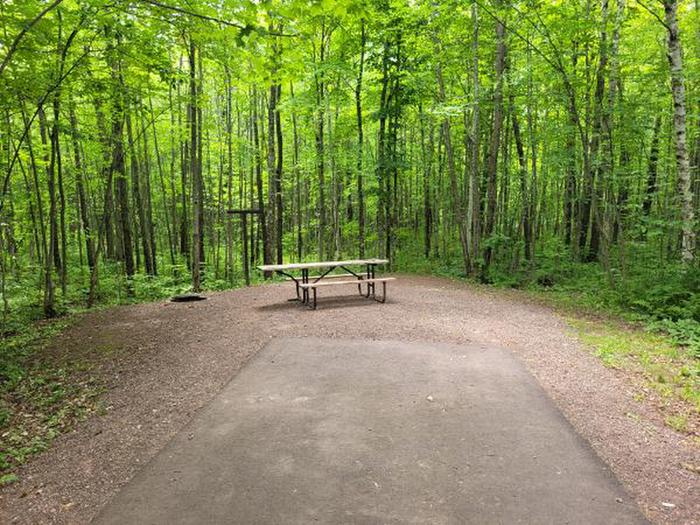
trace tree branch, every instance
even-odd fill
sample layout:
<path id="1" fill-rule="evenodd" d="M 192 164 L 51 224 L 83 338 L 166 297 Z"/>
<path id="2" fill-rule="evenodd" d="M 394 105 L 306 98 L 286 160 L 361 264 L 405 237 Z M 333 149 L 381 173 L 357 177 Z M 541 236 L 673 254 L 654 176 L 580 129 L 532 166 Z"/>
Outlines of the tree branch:
<path id="1" fill-rule="evenodd" d="M 645 4 L 642 0 L 637 0 L 637 4 L 641 6 L 641 7 L 652 15 L 662 25 L 668 30 L 669 30 L 669 28 L 665 21 L 651 8 Z"/>
<path id="2" fill-rule="evenodd" d="M 224 20 L 220 18 L 199 13 L 175 6 L 168 5 L 157 0 L 135 0 L 138 2 L 151 5 L 160 8 L 173 11 L 182 14 L 203 20 L 217 23 L 238 29 L 244 32 L 250 32 L 254 31 L 262 34 L 274 36 L 284 36 L 288 37 L 297 35 L 270 31 L 258 26 L 245 25 L 235 22 Z"/>
<path id="3" fill-rule="evenodd" d="M 9 48 L 8 52 L 0 65 L 0 77 L 12 57 L 18 48 L 19 44 L 22 39 L 31 29 L 38 22 L 52 10 L 58 6 L 64 0 L 54 0 L 54 1 L 27 23 L 15 38 Z"/>

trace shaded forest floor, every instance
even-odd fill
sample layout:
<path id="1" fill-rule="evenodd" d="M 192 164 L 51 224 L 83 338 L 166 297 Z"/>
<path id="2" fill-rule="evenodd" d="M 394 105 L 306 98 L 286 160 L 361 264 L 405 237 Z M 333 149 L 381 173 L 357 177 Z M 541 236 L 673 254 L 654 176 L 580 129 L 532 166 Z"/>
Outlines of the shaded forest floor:
<path id="1" fill-rule="evenodd" d="M 646 514 L 657 523 L 692 523 L 700 513 L 699 475 L 700 453 L 696 363 L 663 339 L 606 319 L 576 315 L 570 307 L 556 312 L 531 294 L 493 289 L 432 277 L 402 276 L 389 291 L 389 302 L 382 306 L 354 297 L 321 299 L 319 311 L 309 312 L 286 300 L 294 291 L 286 284 L 211 293 L 207 301 L 185 304 L 162 302 L 119 307 L 80 315 L 32 359 L 35 366 L 52 371 L 38 384 L 22 386 L 26 392 L 43 391 L 34 412 L 52 395 L 61 399 L 62 414 L 53 425 L 40 417 L 25 425 L 28 433 L 39 432 L 45 437 L 25 454 L 43 450 L 53 438 L 50 449 L 12 471 L 17 478 L 0 491 L 0 521 L 23 523 L 85 523 L 216 394 L 269 339 L 280 336 L 306 336 L 492 343 L 511 349 L 520 357 L 574 426 L 611 467 Z M 28 408 L 22 419 L 33 420 Z M 3 447 L 12 436 L 3 435 Z"/>

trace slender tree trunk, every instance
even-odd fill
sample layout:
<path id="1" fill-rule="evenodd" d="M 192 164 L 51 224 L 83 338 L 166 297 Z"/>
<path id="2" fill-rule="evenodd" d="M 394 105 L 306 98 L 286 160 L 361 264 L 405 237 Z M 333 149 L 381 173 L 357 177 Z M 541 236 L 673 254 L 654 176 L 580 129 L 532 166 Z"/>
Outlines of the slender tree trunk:
<path id="1" fill-rule="evenodd" d="M 585 261 L 595 260 L 599 255 L 602 223 L 604 219 L 602 210 L 604 185 L 610 174 L 611 167 L 607 163 L 607 155 L 603 150 L 610 123 L 607 113 L 605 98 L 606 75 L 608 71 L 608 35 L 607 31 L 608 17 L 608 0 L 601 0 L 601 13 L 598 60 L 598 65 L 596 73 L 596 85 L 593 106 L 593 127 L 589 149 L 590 169 L 586 170 L 583 191 L 583 212 L 580 226 L 579 247 Z"/>
<path id="2" fill-rule="evenodd" d="M 144 204 L 141 188 L 141 173 L 136 146 L 134 142 L 131 117 L 127 112 L 125 116 L 126 122 L 128 144 L 130 153 L 130 166 L 132 187 L 133 201 L 137 213 L 139 230 L 144 258 L 144 266 L 147 274 L 152 275 L 153 271 L 149 239 L 149 234 L 146 223 L 145 202 Z"/>
<path id="3" fill-rule="evenodd" d="M 363 164 L 363 147 L 364 143 L 363 130 L 362 103 L 362 86 L 364 66 L 366 38 L 365 27 L 365 21 L 363 17 L 361 20 L 360 58 L 359 67 L 355 89 L 355 97 L 357 128 L 357 174 L 358 222 L 358 233 L 359 255 L 360 259 L 364 259 L 365 255 L 365 214 L 366 216 L 365 205 Z"/>
<path id="4" fill-rule="evenodd" d="M 47 245 L 47 251 L 44 263 L 44 288 L 43 309 L 45 318 L 50 318 L 56 316 L 55 303 L 55 293 L 52 273 L 54 264 L 55 253 L 57 245 L 55 241 L 57 237 L 56 200 L 55 183 L 55 150 L 51 147 L 51 159 L 47 163 L 47 153 L 44 154 L 44 161 L 47 167 L 47 181 L 49 193 L 49 237 Z M 46 134 L 46 119 L 43 107 L 39 106 L 39 118 L 42 142 L 46 150 L 47 141 Z"/>
<path id="5" fill-rule="evenodd" d="M 257 100 L 257 92 L 254 87 L 253 91 L 252 104 L 253 110 L 252 119 L 254 146 L 254 152 L 255 176 L 258 202 L 259 218 L 259 226 L 261 233 L 263 244 L 263 260 L 264 264 L 271 264 L 271 253 L 269 247 L 268 235 L 263 188 L 262 168 L 260 154 L 260 145 L 258 125 Z M 271 272 L 264 272 L 265 278 L 269 279 L 271 276 Z"/>
<path id="6" fill-rule="evenodd" d="M 319 72 L 316 75 L 315 79 L 316 83 L 317 123 L 316 136 L 316 166 L 317 170 L 319 187 L 318 202 L 318 254 L 319 260 L 323 260 L 325 251 L 326 225 L 325 182 L 324 128 L 325 116 L 325 76 L 323 70 L 325 57 L 326 41 L 327 36 L 325 23 L 323 21 L 321 31 L 320 54 Z"/>
<path id="7" fill-rule="evenodd" d="M 112 147 L 105 115 L 99 93 L 93 100 L 96 121 L 102 153 L 101 169 L 104 181 L 103 198 L 103 207 L 101 221 L 103 225 L 106 248 L 105 254 L 108 259 L 116 259 L 116 248 L 114 218 L 114 185 L 112 167 Z M 107 66 L 111 68 L 111 64 Z"/>
<path id="8" fill-rule="evenodd" d="M 190 35 L 189 46 L 189 67 L 190 71 L 189 84 L 189 99 L 188 104 L 189 108 L 190 140 L 190 172 L 192 180 L 192 216 L 193 220 L 192 237 L 192 264 L 191 268 L 192 276 L 192 288 L 195 293 L 201 291 L 202 229 L 201 216 L 202 199 L 202 180 L 199 159 L 200 155 L 199 140 L 201 138 L 199 133 L 198 118 L 200 116 L 199 107 L 196 69 L 197 65 L 197 50 L 194 40 Z"/>
<path id="9" fill-rule="evenodd" d="M 689 159 L 687 151 L 686 122 L 686 103 L 684 74 L 680 33 L 677 17 L 678 0 L 663 0 L 666 28 L 668 32 L 668 56 L 671 72 L 671 85 L 674 108 L 674 124 L 676 163 L 677 175 L 681 213 L 681 258 L 684 264 L 691 264 L 694 260 L 695 240 L 693 198 Z"/>
<path id="10" fill-rule="evenodd" d="M 472 244 L 472 260 L 477 257 L 480 252 L 481 232 L 481 200 L 479 159 L 480 139 L 480 114 L 479 43 L 479 23 L 477 2 L 472 3 L 473 33 L 472 51 L 473 55 L 472 63 L 473 97 L 474 101 L 471 130 L 472 140 L 471 163 L 469 187 L 469 208 L 470 216 L 468 222 L 472 232 L 471 238 Z M 476 266 L 473 261 L 471 270 L 472 274 Z"/>
<path id="11" fill-rule="evenodd" d="M 423 248 L 424 256 L 427 260 L 431 255 L 432 225 L 432 218 L 431 188 L 430 184 L 432 175 L 433 139 L 433 128 L 431 120 L 430 133 L 430 141 L 426 145 L 425 128 L 425 121 L 426 117 L 423 113 L 422 106 L 419 106 L 419 112 L 421 139 L 421 144 L 423 171 L 423 182 L 422 186 L 423 190 L 423 209 L 424 239 Z"/>
<path id="12" fill-rule="evenodd" d="M 202 54 L 199 51 L 197 58 L 198 80 L 195 85 L 197 93 L 196 99 L 197 123 L 197 178 L 195 182 L 193 179 L 193 186 L 198 193 L 198 200 L 199 204 L 198 209 L 199 217 L 198 221 L 199 233 L 199 252 L 200 274 L 203 274 L 205 261 L 205 227 L 204 214 L 205 204 L 204 200 L 205 190 L 203 166 L 203 146 L 204 142 L 203 137 L 203 112 L 202 95 L 204 83 Z M 210 161 L 206 172 L 210 173 Z M 207 144 L 211 143 L 207 137 Z"/>
<path id="13" fill-rule="evenodd" d="M 381 246 L 384 250 L 381 254 L 387 256 L 389 255 L 384 247 L 388 245 L 390 236 L 388 223 L 390 219 L 386 211 L 386 203 L 389 198 L 386 179 L 388 178 L 387 160 L 386 129 L 388 114 L 388 98 L 390 47 L 389 41 L 385 40 L 384 45 L 382 63 L 382 75 L 379 114 L 379 125 L 377 145 L 377 155 L 376 170 L 378 182 L 379 196 L 377 207 L 378 240 Z M 385 242 L 382 243 L 383 238 Z"/>
<path id="14" fill-rule="evenodd" d="M 58 90 L 53 102 L 53 113 L 54 119 L 52 131 L 52 150 L 55 150 L 55 162 L 58 187 L 59 205 L 60 243 L 60 256 L 56 257 L 56 261 L 60 272 L 60 277 L 62 294 L 65 298 L 67 291 L 67 243 L 66 220 L 66 201 L 63 180 L 62 158 L 59 135 L 60 107 L 60 98 Z"/>
<path id="15" fill-rule="evenodd" d="M 180 138 L 180 205 L 181 209 L 179 234 L 180 232 L 180 253 L 185 256 L 188 266 L 191 262 L 189 240 L 189 221 L 188 202 L 189 172 L 191 165 L 191 145 L 187 139 Z M 180 87 L 180 83 L 177 83 L 178 119 L 178 132 L 182 133 L 182 111 Z M 190 105 L 188 103 L 186 113 L 187 126 L 189 126 L 190 114 Z M 182 56 L 181 61 L 180 70 L 182 70 Z"/>
<path id="16" fill-rule="evenodd" d="M 88 266 L 91 270 L 95 263 L 94 243 L 92 236 L 84 180 L 85 173 L 82 161 L 76 114 L 74 105 L 70 102 L 69 107 L 69 115 L 74 155 L 75 170 L 76 190 L 78 198 L 79 213 L 81 226 L 85 237 L 85 244 Z"/>
<path id="17" fill-rule="evenodd" d="M 32 174 L 33 188 L 36 197 L 37 207 L 37 212 L 39 223 L 39 231 L 41 236 L 40 255 L 39 259 L 42 263 L 46 260 L 48 253 L 47 237 L 45 215 L 43 198 L 40 186 L 38 169 L 32 141 L 31 132 L 27 136 L 26 143 L 30 161 L 30 166 Z M 25 107 L 22 101 L 21 106 L 22 117 L 25 127 L 29 125 Z"/>
<path id="18" fill-rule="evenodd" d="M 531 168 L 530 179 L 530 185 L 528 203 L 526 214 L 528 221 L 526 229 L 526 235 L 530 240 L 530 261 L 531 263 L 535 256 L 537 233 L 535 226 L 537 219 L 537 174 L 538 146 L 535 131 L 535 118 L 533 108 L 534 103 L 533 98 L 533 85 L 531 60 L 532 51 L 531 47 L 528 47 L 527 54 L 528 76 L 528 92 L 527 123 L 530 152 L 530 164 Z"/>
<path id="19" fill-rule="evenodd" d="M 169 181 L 171 201 L 171 205 L 170 216 L 172 242 L 170 249 L 171 255 L 171 262 L 175 266 L 175 254 L 178 248 L 178 244 L 177 231 L 178 227 L 177 204 L 178 199 L 176 187 L 176 177 L 175 170 L 177 155 L 175 136 L 176 127 L 175 122 L 175 109 L 172 98 L 173 90 L 172 86 L 169 86 L 168 97 L 170 112 L 169 143 L 170 148 L 169 171 Z"/>
<path id="20" fill-rule="evenodd" d="M 469 274 L 471 266 L 469 247 L 467 241 L 466 228 L 467 228 L 461 196 L 462 193 L 457 180 L 457 173 L 454 152 L 451 137 L 451 125 L 449 115 L 443 119 L 442 126 L 442 134 L 447 160 L 450 189 L 453 210 L 452 214 L 458 230 L 458 236 L 461 248 L 465 274 Z M 446 104 L 446 93 L 441 62 L 438 60 L 436 67 L 436 76 L 438 87 L 438 101 L 442 104 Z M 436 56 L 440 56 L 441 52 L 438 38 L 434 36 Z"/>
<path id="21" fill-rule="evenodd" d="M 127 278 L 131 278 L 135 273 L 129 208 L 128 201 L 128 187 L 125 167 L 123 137 L 124 113 L 121 90 L 122 86 L 120 67 L 115 59 L 113 66 L 113 80 L 116 84 L 115 88 L 116 94 L 113 101 L 112 120 L 112 143 L 113 147 L 112 158 L 112 171 L 116 179 L 116 193 L 119 223 L 119 228 L 121 235 L 121 254 Z"/>
<path id="22" fill-rule="evenodd" d="M 150 154 L 147 136 L 148 136 L 145 112 L 145 106 L 141 106 L 140 117 L 141 115 L 141 137 L 143 145 L 143 187 L 142 194 L 145 200 L 145 212 L 146 230 L 148 234 L 150 252 L 152 269 L 152 274 L 157 276 L 157 241 L 153 216 L 153 210 L 151 184 L 151 173 Z M 160 157 L 157 146 L 157 140 L 156 138 L 155 148 L 156 160 L 160 168 Z M 164 203 L 167 208 L 167 199 L 164 191 Z M 155 132 L 155 120 L 152 124 Z M 158 134 L 154 133 L 154 137 Z"/>
<path id="23" fill-rule="evenodd" d="M 299 155 L 299 138 L 297 126 L 297 118 L 295 110 L 292 109 L 293 147 L 293 166 L 295 191 L 296 229 L 296 251 L 297 261 L 301 261 L 303 254 L 303 235 L 302 212 L 302 193 L 300 176 Z M 293 83 L 290 81 L 290 97 L 294 99 Z"/>
<path id="24" fill-rule="evenodd" d="M 48 134 L 48 124 L 43 107 L 40 106 L 39 115 L 42 145 L 44 146 L 44 161 L 46 168 L 47 180 L 47 184 L 49 192 L 49 247 L 51 262 L 56 270 L 60 272 L 61 266 L 61 255 L 59 245 L 58 220 L 57 216 L 58 212 L 58 207 L 56 191 L 56 174 L 57 158 L 56 139 L 55 134 L 58 130 L 57 124 L 53 125 L 49 136 Z M 48 153 L 50 146 L 50 158 Z"/>
<path id="25" fill-rule="evenodd" d="M 225 120 L 226 168 L 226 175 L 227 207 L 229 210 L 233 208 L 233 132 L 232 113 L 233 109 L 232 98 L 233 88 L 231 84 L 231 75 L 228 66 L 225 66 L 225 97 L 226 103 Z M 232 214 L 227 214 L 226 219 L 226 238 L 225 269 L 224 274 L 227 281 L 231 283 L 233 276 L 234 247 L 233 224 Z M 240 207 L 243 208 L 242 196 L 243 195 L 239 195 Z M 242 263 L 245 267 L 248 262 L 244 256 Z M 241 172 L 240 177 L 240 182 L 242 183 L 243 177 Z M 240 129 L 238 129 L 236 134 L 240 135 Z M 246 247 L 244 241 L 242 246 Z M 242 184 L 241 185 L 241 194 L 242 194 Z"/>
<path id="26" fill-rule="evenodd" d="M 644 216 L 649 217 L 652 208 L 654 196 L 656 194 L 658 186 L 657 179 L 658 170 L 659 152 L 660 135 L 662 120 L 661 116 L 657 115 L 654 126 L 654 130 L 652 138 L 648 163 L 647 172 L 647 179 L 645 193 L 642 208 Z"/>
<path id="27" fill-rule="evenodd" d="M 158 171 L 160 191 L 162 200 L 164 223 L 166 228 L 168 243 L 168 247 L 171 265 L 175 265 L 175 260 L 174 241 L 172 231 L 176 223 L 171 221 L 170 210 L 174 208 L 174 195 L 170 195 L 173 199 L 172 206 L 168 200 L 168 192 L 166 188 L 163 164 L 163 160 L 161 156 L 158 139 L 158 133 L 156 129 L 152 100 L 149 97 L 149 113 L 153 124 L 152 128 L 154 143 L 154 147 Z M 171 184 L 173 184 L 173 178 L 174 166 L 171 166 Z M 170 105 L 171 120 L 174 116 L 172 105 Z M 174 150 L 172 161 L 174 165 Z M 151 217 L 151 226 L 153 226 L 153 220 Z M 155 246 L 153 252 L 155 255 Z"/>
<path id="28" fill-rule="evenodd" d="M 494 116 L 487 168 L 488 172 L 487 195 L 487 208 L 485 234 L 489 238 L 493 236 L 495 232 L 496 211 L 497 203 L 497 180 L 498 158 L 501 141 L 501 130 L 503 122 L 503 75 L 505 67 L 506 44 L 505 39 L 505 25 L 500 21 L 496 22 L 496 33 L 497 45 L 495 65 Z M 484 251 L 484 267 L 481 277 L 486 277 L 493 256 L 493 247 L 489 244 Z"/>
<path id="29" fill-rule="evenodd" d="M 532 233 L 530 221 L 530 214 L 527 160 L 525 154 L 525 150 L 521 135 L 519 122 L 517 116 L 517 112 L 513 104 L 513 98 L 511 94 L 511 106 L 513 131 L 520 170 L 521 217 L 520 218 L 520 228 L 523 234 L 525 258 L 528 262 L 532 260 L 533 254 L 532 241 Z"/>
<path id="30" fill-rule="evenodd" d="M 277 224 L 275 215 L 276 213 L 275 201 L 276 187 L 276 140 L 277 136 L 276 131 L 276 122 L 277 90 L 275 82 L 270 84 L 269 91 L 267 118 L 268 125 L 267 130 L 267 193 L 268 197 L 266 211 L 267 213 L 266 222 L 268 226 L 268 241 L 269 245 L 267 249 L 271 255 L 273 252 L 273 243 L 277 246 L 277 241 L 278 233 L 276 229 Z"/>
<path id="31" fill-rule="evenodd" d="M 277 149 L 275 179 L 275 196 L 276 218 L 277 264 L 283 264 L 283 222 L 284 218 L 283 209 L 282 181 L 283 171 L 283 135 L 279 107 L 277 104 L 275 114 L 276 141 Z M 276 100 L 278 104 L 281 97 L 281 85 L 278 83 L 276 91 Z"/>

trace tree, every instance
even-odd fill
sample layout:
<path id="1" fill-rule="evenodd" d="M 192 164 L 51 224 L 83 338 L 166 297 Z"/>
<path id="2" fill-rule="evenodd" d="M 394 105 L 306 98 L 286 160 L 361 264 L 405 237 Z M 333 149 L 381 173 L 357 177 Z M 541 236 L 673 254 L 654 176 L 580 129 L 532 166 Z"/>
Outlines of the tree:
<path id="1" fill-rule="evenodd" d="M 665 14 L 665 24 L 668 34 L 668 57 L 671 73 L 671 87 L 674 111 L 673 123 L 675 138 L 676 164 L 682 225 L 681 230 L 681 257 L 684 263 L 689 264 L 694 261 L 695 239 L 695 225 L 692 188 L 689 158 L 687 148 L 686 115 L 686 100 L 682 50 L 679 27 L 677 18 L 678 0 L 662 0 Z"/>
<path id="2" fill-rule="evenodd" d="M 420 266 L 517 286 L 532 282 L 552 283 L 570 278 L 561 268 L 607 275 L 606 286 L 618 288 L 656 268 L 669 279 L 692 272 L 700 195 L 694 160 L 700 158 L 700 130 L 693 119 L 700 94 L 695 78 L 697 44 L 683 57 L 682 35 L 699 31 L 698 0 L 612 1 L 435 2 L 398 0 L 238 3 L 137 2 L 112 4 L 48 0 L 37 5 L 6 3 L 0 15 L 5 34 L 0 59 L 0 215 L 6 319 L 26 314 L 15 295 L 26 294 L 47 317 L 79 303 L 188 285 L 196 290 L 255 281 L 252 265 L 290 260 L 386 256 L 397 269 Z M 225 210 L 240 208 L 253 212 L 240 222 Z M 149 286 L 131 285 L 143 273 Z"/>

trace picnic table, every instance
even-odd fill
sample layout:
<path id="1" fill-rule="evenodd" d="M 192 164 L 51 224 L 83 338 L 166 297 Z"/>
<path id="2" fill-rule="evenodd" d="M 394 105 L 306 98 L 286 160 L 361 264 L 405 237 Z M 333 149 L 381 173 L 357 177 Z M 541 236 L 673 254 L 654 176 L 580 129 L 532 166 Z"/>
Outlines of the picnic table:
<path id="1" fill-rule="evenodd" d="M 390 263 L 387 259 L 362 259 L 297 263 L 262 265 L 256 267 L 262 272 L 275 272 L 284 276 L 295 283 L 296 297 L 290 300 L 297 300 L 313 309 L 317 308 L 317 288 L 329 286 L 356 285 L 361 296 L 371 298 L 383 303 L 386 299 L 386 283 L 395 279 L 391 277 L 376 277 L 376 267 Z M 377 283 L 382 284 L 382 296 L 378 299 L 375 292 Z M 336 269 L 345 270 L 345 274 L 331 274 Z M 318 271 L 319 275 L 309 275 L 311 269 Z M 362 285 L 366 286 L 367 291 L 363 292 Z M 341 278 L 347 278 L 347 280 L 336 280 Z M 301 275 L 293 275 L 299 271 Z"/>

